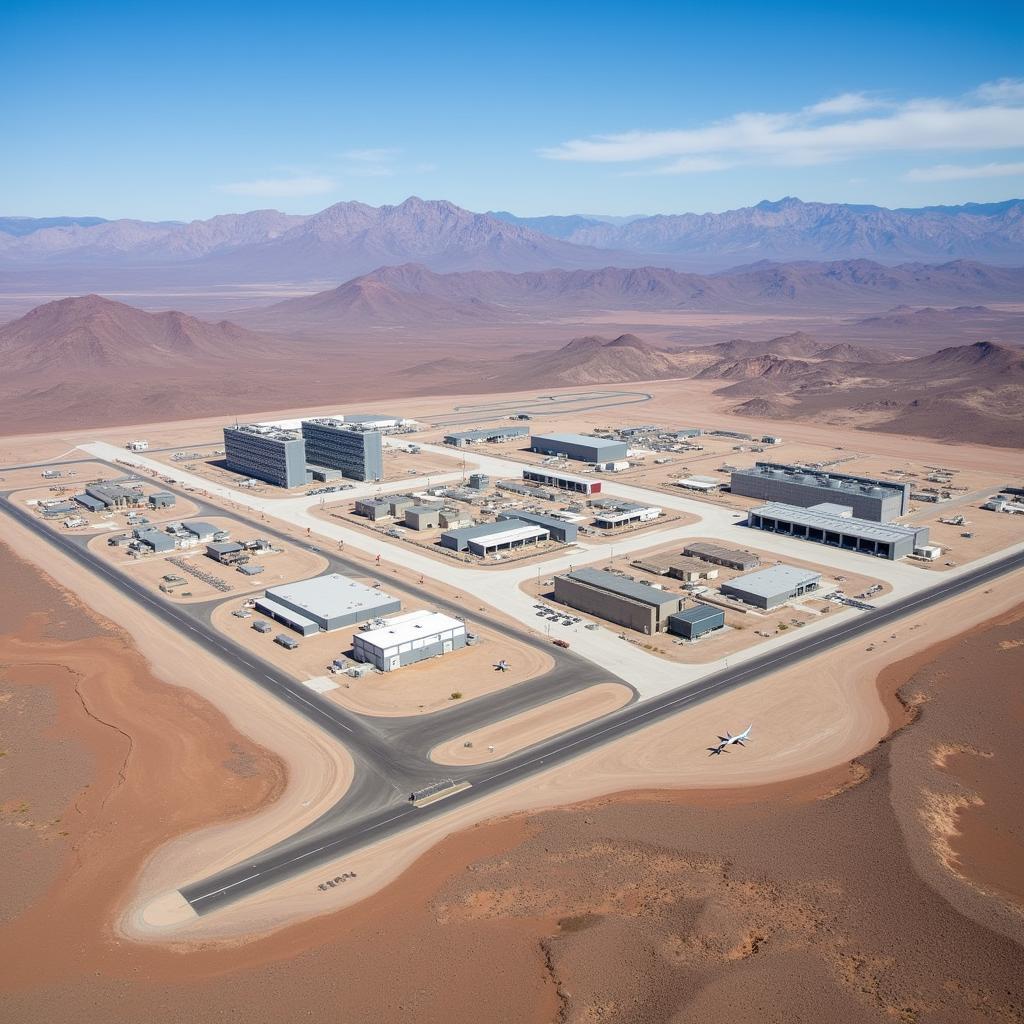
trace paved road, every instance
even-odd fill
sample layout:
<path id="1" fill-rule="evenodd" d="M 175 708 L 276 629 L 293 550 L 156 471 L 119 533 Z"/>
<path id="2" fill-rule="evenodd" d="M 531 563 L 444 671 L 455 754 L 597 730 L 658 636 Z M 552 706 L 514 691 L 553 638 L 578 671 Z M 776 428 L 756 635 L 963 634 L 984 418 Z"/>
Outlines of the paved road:
<path id="1" fill-rule="evenodd" d="M 426 752 L 438 742 L 613 675 L 589 662 L 497 622 L 488 623 L 542 648 L 556 658 L 556 669 L 541 678 L 436 714 L 412 719 L 383 719 L 360 716 L 311 691 L 213 629 L 208 620 L 212 605 L 172 605 L 86 549 L 85 539 L 55 531 L 26 508 L 3 501 L 4 511 L 83 565 L 109 581 L 167 623 L 230 664 L 344 743 L 356 760 L 356 781 L 344 798 L 316 822 L 250 860 L 181 890 L 196 912 L 203 913 L 400 830 L 580 754 L 711 697 L 817 653 L 822 650 L 1024 566 L 1023 551 L 926 588 L 865 615 L 807 635 L 790 644 L 628 707 L 551 739 L 493 765 L 441 769 L 428 761 Z M 445 777 L 470 782 L 472 787 L 426 808 L 408 803 L 409 792 Z M 232 511 L 259 532 L 324 554 L 334 567 L 351 575 L 372 575 L 363 567 Z M 428 601 L 462 614 L 466 606 L 442 601 L 427 593 Z M 223 514 L 223 509 L 200 502 L 206 514 Z"/>
<path id="2" fill-rule="evenodd" d="M 730 670 L 721 671 L 684 690 L 629 707 L 530 748 L 495 765 L 484 766 L 457 776 L 472 781 L 472 787 L 421 809 L 411 804 L 388 808 L 313 837 L 300 834 L 243 863 L 180 890 L 197 914 L 206 914 L 241 897 L 401 831 L 423 820 L 449 811 L 460 805 L 535 774 L 727 691 L 816 654 L 828 647 L 921 611 L 952 596 L 983 585 L 1003 575 L 1024 568 L 1024 552 L 951 580 L 941 581 L 933 587 L 793 645 Z"/>

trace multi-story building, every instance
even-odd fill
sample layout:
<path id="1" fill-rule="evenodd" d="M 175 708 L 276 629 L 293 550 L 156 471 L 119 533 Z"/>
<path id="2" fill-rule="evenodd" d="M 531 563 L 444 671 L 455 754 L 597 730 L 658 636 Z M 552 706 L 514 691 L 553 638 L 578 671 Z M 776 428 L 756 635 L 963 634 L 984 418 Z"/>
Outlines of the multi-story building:
<path id="1" fill-rule="evenodd" d="M 306 448 L 306 460 L 313 464 L 340 471 L 344 476 L 363 481 L 378 481 L 384 478 L 382 433 L 378 430 L 357 429 L 336 418 L 302 420 L 301 429 Z"/>
<path id="2" fill-rule="evenodd" d="M 297 487 L 309 481 L 312 475 L 307 471 L 305 447 L 302 437 L 296 432 L 259 424 L 243 424 L 224 428 L 225 465 L 231 471 L 285 488 Z"/>
<path id="3" fill-rule="evenodd" d="M 887 522 L 908 512 L 911 484 L 841 473 L 821 472 L 788 465 L 758 461 L 753 468 L 734 470 L 731 476 L 731 489 L 734 494 L 807 508 L 824 503 L 840 504 L 852 508 L 854 516 L 876 522 Z"/>

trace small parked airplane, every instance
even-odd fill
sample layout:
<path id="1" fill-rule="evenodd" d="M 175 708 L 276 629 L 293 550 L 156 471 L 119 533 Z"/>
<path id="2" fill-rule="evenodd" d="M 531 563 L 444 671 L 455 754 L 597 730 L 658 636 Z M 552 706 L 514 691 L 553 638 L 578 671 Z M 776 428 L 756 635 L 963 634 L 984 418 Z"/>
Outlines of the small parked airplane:
<path id="1" fill-rule="evenodd" d="M 709 756 L 713 756 L 720 755 L 724 752 L 728 752 L 727 745 L 725 742 L 718 745 L 706 748 L 709 752 Z"/>
<path id="2" fill-rule="evenodd" d="M 734 744 L 745 746 L 745 742 L 749 737 L 752 725 L 749 725 L 744 731 L 734 736 L 727 731 L 725 736 L 719 736 L 718 738 L 724 748 Z"/>
<path id="3" fill-rule="evenodd" d="M 509 670 L 510 666 L 506 660 L 501 660 L 493 666 L 496 671 L 504 672 Z"/>

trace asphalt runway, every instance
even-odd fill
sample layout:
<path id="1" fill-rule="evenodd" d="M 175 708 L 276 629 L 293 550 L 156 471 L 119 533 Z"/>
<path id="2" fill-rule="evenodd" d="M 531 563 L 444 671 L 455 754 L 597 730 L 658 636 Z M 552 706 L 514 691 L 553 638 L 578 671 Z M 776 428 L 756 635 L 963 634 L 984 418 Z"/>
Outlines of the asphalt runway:
<path id="1" fill-rule="evenodd" d="M 1024 553 L 1013 555 L 950 580 L 939 579 L 935 586 L 730 669 L 721 671 L 683 689 L 623 708 L 493 764 L 455 768 L 437 766 L 428 760 L 429 750 L 439 742 L 615 676 L 570 653 L 479 613 L 470 617 L 542 649 L 555 658 L 555 668 L 543 676 L 431 715 L 389 719 L 358 715 L 303 687 L 283 672 L 219 633 L 209 623 L 210 612 L 224 598 L 190 606 L 170 604 L 87 550 L 86 539 L 56 532 L 31 513 L 5 499 L 2 506 L 7 514 L 128 595 L 167 624 L 246 675 L 343 743 L 356 761 L 356 778 L 346 795 L 320 819 L 251 859 L 181 889 L 182 895 L 201 915 L 404 829 L 542 771 L 750 681 L 817 654 L 828 647 L 867 632 L 1024 567 Z M 258 532 L 327 556 L 332 570 L 365 577 L 375 575 L 362 566 L 232 511 L 228 512 Z M 446 778 L 472 786 L 426 807 L 408 801 L 412 792 Z M 425 600 L 454 614 L 464 614 L 465 605 L 439 599 L 424 589 Z M 204 514 L 226 514 L 221 508 L 198 501 Z"/>

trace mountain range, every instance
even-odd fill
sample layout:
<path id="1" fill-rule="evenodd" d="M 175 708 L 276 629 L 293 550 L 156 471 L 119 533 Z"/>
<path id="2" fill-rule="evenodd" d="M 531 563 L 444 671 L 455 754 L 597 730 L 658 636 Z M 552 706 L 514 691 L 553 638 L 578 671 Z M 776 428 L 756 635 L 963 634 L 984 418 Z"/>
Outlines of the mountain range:
<path id="1" fill-rule="evenodd" d="M 515 272 L 550 269 L 652 266 L 707 271 L 768 260 L 869 260 L 884 264 L 968 260 L 1008 266 L 1024 264 L 1024 201 L 894 210 L 871 206 L 803 202 L 793 197 L 721 213 L 665 215 L 621 219 L 579 216 L 520 218 L 507 213 L 472 213 L 447 201 L 410 198 L 395 206 L 374 207 L 358 202 L 341 202 L 312 215 L 292 215 L 270 210 L 224 215 L 188 223 L 84 218 L 0 218 L 0 270 L 9 272 L 50 270 L 50 280 L 74 281 L 75 272 L 106 270 L 106 280 L 120 280 L 115 272 L 161 272 L 162 280 L 201 283 L 346 281 L 385 264 L 419 263 L 435 271 L 497 270 Z"/>
<path id="2" fill-rule="evenodd" d="M 1024 293 L 1024 268 L 991 267 L 963 260 L 935 266 L 915 263 L 890 267 L 864 260 L 824 263 L 760 264 L 705 276 L 654 267 L 575 270 L 553 269 L 537 272 L 470 271 L 440 274 L 418 263 L 383 267 L 332 289 L 260 308 L 232 313 L 233 319 L 254 328 L 332 334 L 388 325 L 426 326 L 508 322 L 597 311 L 787 311 L 891 309 L 894 303 L 1013 301 Z"/>

